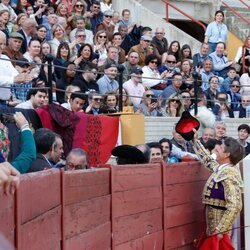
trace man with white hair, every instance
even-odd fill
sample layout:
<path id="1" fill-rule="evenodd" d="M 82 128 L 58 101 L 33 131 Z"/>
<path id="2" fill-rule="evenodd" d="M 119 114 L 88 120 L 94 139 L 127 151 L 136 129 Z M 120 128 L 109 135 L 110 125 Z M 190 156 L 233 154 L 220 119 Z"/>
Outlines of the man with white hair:
<path id="1" fill-rule="evenodd" d="M 7 102 L 10 98 L 11 94 L 10 86 L 15 83 L 20 83 L 33 80 L 32 79 L 32 77 L 27 73 L 21 73 L 19 74 L 12 64 L 9 60 L 10 60 L 7 56 L 2 54 L 3 51 L 6 45 L 6 36 L 1 30 L 0 33 L 0 106 L 6 106 Z"/>

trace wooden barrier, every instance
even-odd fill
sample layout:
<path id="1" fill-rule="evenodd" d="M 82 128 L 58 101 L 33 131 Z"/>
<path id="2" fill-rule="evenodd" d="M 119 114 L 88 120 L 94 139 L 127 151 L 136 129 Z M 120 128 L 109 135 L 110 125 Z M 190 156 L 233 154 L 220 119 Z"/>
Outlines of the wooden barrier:
<path id="1" fill-rule="evenodd" d="M 179 249 L 192 249 L 191 245 L 194 239 L 202 230 L 201 226 L 203 218 L 203 207 L 201 203 L 201 191 L 208 174 L 197 162 L 166 165 L 155 164 L 141 165 L 109 166 L 105 168 L 66 172 L 56 169 L 23 175 L 21 179 L 21 183 L 15 197 L 3 195 L 0 189 L 0 229 L 3 233 L 18 250 L 35 250 L 52 249 L 73 250 L 77 249 L 100 250 L 112 249 L 117 250 L 127 250 L 142 249 L 146 250 Z"/>

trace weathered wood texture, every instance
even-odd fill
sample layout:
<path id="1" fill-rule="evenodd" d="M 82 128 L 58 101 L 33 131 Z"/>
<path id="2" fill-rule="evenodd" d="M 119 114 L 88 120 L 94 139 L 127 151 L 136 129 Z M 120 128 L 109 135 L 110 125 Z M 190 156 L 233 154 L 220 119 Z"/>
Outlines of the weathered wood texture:
<path id="1" fill-rule="evenodd" d="M 77 249 L 90 250 L 132 250 L 192 249 L 192 243 L 194 239 L 202 229 L 203 209 L 201 202 L 201 194 L 204 183 L 208 176 L 208 172 L 202 168 L 198 161 L 178 164 L 164 165 L 155 164 L 142 165 L 111 166 L 82 171 L 74 171 L 64 172 L 57 169 L 43 171 L 38 173 L 26 174 L 21 177 L 21 184 L 15 196 L 6 196 L 0 189 L 0 230 L 18 250 L 42 250 L 46 249 L 57 250 L 73 250 Z"/>

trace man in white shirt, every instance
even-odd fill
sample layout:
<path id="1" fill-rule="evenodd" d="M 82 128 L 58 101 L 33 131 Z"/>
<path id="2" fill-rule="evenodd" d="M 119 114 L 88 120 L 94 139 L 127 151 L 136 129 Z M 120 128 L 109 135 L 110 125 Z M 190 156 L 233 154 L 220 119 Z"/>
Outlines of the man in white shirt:
<path id="1" fill-rule="evenodd" d="M 1 30 L 0 33 L 0 105 L 6 105 L 6 100 L 7 102 L 10 98 L 11 94 L 10 88 L 12 84 L 16 83 L 20 83 L 30 81 L 32 80 L 32 78 L 29 74 L 25 73 L 23 73 L 19 74 L 12 64 L 9 60 L 11 60 L 6 56 L 1 54 L 6 45 L 6 36 Z"/>
<path id="2" fill-rule="evenodd" d="M 139 66 L 135 66 L 131 71 L 131 79 L 123 83 L 123 87 L 127 92 L 129 96 L 130 100 L 134 107 L 138 107 L 141 102 L 141 99 L 145 90 L 142 84 L 142 78 L 141 80 L 142 73 L 143 73 L 141 68 Z"/>
<path id="3" fill-rule="evenodd" d="M 27 101 L 25 102 L 23 102 L 17 105 L 16 108 L 29 109 L 35 109 L 44 105 L 46 96 L 47 94 L 47 90 L 45 89 L 30 89 L 27 95 Z"/>

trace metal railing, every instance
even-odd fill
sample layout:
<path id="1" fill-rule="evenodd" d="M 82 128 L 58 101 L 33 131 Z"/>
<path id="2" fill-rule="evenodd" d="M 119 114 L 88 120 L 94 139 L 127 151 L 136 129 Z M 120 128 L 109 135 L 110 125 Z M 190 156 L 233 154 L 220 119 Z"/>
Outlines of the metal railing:
<path id="1" fill-rule="evenodd" d="M 169 22 L 169 6 L 171 7 L 183 15 L 188 18 L 195 23 L 204 29 L 204 31 L 206 31 L 206 27 L 203 23 L 189 15 L 190 14 L 185 13 L 184 11 L 177 7 L 172 3 L 171 3 L 167 0 L 161 0 L 165 3 L 166 9 L 166 21 Z"/>
<path id="2" fill-rule="evenodd" d="M 250 5 L 249 5 L 244 1 L 242 0 L 238 0 L 249 9 L 250 9 Z"/>
<path id="3" fill-rule="evenodd" d="M 233 13 L 238 17 L 244 22 L 248 24 L 249 26 L 250 24 L 250 20 L 249 20 L 242 16 L 239 12 L 235 10 L 236 9 L 230 6 L 226 3 L 223 1 L 222 0 L 222 4 L 226 7 Z M 249 6 L 248 7 L 249 9 Z"/>

